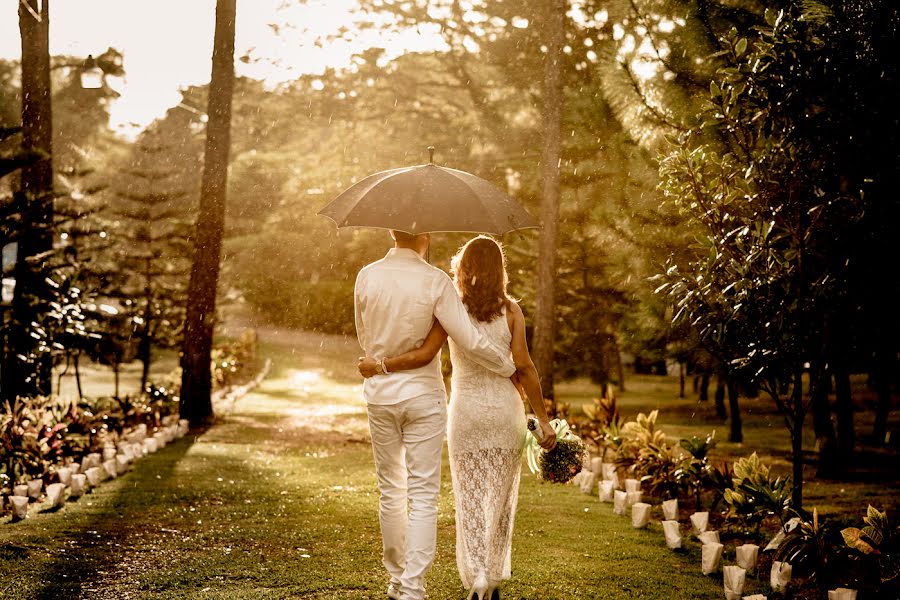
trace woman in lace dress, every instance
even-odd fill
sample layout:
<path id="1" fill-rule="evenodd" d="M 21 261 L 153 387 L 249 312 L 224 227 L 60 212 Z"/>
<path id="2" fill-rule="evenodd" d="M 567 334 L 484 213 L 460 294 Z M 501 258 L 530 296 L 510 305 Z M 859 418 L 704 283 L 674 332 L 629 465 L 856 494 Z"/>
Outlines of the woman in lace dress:
<path id="1" fill-rule="evenodd" d="M 542 427 L 545 448 L 550 449 L 557 443 L 545 412 L 539 378 L 527 349 L 524 317 L 518 304 L 507 295 L 507 275 L 501 246 L 491 238 L 480 235 L 464 245 L 451 262 L 454 281 L 473 323 L 488 338 L 500 346 L 510 348 L 518 372 L 511 378 L 504 378 L 481 366 L 450 340 L 451 359 L 453 367 L 448 425 L 448 440 L 452 481 L 456 504 L 456 554 L 460 577 L 471 600 L 499 599 L 499 583 L 510 577 L 511 542 L 521 469 L 521 456 L 525 439 L 526 420 L 522 397 L 526 396 Z M 430 362 L 448 337 L 438 322 L 434 326 L 421 347 L 397 357 L 384 358 L 380 365 L 388 372 L 417 368 Z M 368 364 L 360 366 L 364 375 L 374 372 L 374 361 L 367 358 Z"/>

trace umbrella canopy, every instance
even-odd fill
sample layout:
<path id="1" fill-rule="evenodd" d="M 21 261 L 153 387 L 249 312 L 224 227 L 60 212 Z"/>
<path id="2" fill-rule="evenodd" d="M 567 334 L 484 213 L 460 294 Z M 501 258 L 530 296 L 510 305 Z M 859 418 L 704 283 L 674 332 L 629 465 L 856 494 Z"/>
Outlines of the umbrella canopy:
<path id="1" fill-rule="evenodd" d="M 519 229 L 534 228 L 540 226 L 517 202 L 491 183 L 470 173 L 432 164 L 415 166 L 388 170 L 370 175 L 347 189 L 317 213 L 334 220 L 338 227 L 357 226 L 399 230 L 414 234 L 437 232 L 464 232 L 502 234 Z"/>

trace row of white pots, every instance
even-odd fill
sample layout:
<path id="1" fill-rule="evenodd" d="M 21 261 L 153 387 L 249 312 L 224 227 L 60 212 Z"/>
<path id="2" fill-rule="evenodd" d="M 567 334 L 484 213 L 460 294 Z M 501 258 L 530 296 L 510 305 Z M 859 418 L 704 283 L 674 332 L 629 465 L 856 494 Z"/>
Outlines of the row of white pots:
<path id="1" fill-rule="evenodd" d="M 636 479 L 624 479 L 624 490 L 619 489 L 621 485 L 614 464 L 602 462 L 600 458 L 594 457 L 573 480 L 585 494 L 592 494 L 594 485 L 599 483 L 599 501 L 612 502 L 614 514 L 625 516 L 630 507 L 633 528 L 644 528 L 650 523 L 652 505 L 641 501 L 640 481 Z M 766 596 L 759 594 L 742 597 L 746 574 L 756 568 L 760 547 L 754 544 L 743 544 L 735 547 L 736 554 L 735 565 L 722 566 L 724 595 L 727 600 L 766 600 Z M 705 576 L 718 572 L 724 548 L 717 531 L 708 531 L 709 513 L 704 511 L 690 515 L 692 533 L 696 534 L 701 544 L 701 571 Z M 667 546 L 671 549 L 682 548 L 681 525 L 678 520 L 678 499 L 671 499 L 661 502 L 663 517 L 661 523 Z M 770 573 L 770 586 L 775 591 L 783 591 L 791 579 L 792 567 L 787 562 L 774 561 Z M 857 591 L 845 588 L 828 591 L 828 600 L 855 600 Z M 780 531 L 764 550 L 775 550 L 784 538 L 784 532 Z M 798 524 L 798 519 L 792 519 L 788 524 L 788 529 Z"/>
<path id="2" fill-rule="evenodd" d="M 127 433 L 117 445 L 107 444 L 101 452 L 90 453 L 79 462 L 70 462 L 56 469 L 59 482 L 50 484 L 44 489 L 43 479 L 33 479 L 24 484 L 14 486 L 13 494 L 9 499 L 14 521 L 25 519 L 28 515 L 29 501 L 38 504 L 44 494 L 46 498 L 42 504 L 49 510 L 59 509 L 69 500 L 77 499 L 105 481 L 123 475 L 134 461 L 158 450 L 174 440 L 183 437 L 188 432 L 188 420 L 179 420 L 176 414 L 163 419 L 162 427 L 148 436 L 147 426 L 142 424 Z"/>

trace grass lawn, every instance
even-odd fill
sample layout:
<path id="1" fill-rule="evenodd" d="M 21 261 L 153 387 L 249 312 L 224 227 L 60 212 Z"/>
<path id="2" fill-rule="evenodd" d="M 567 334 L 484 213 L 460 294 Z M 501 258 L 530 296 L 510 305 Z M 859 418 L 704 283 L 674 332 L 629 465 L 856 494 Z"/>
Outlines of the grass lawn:
<path id="1" fill-rule="evenodd" d="M 0 524 L 0 598 L 383 598 L 387 580 L 380 562 L 380 538 L 377 526 L 377 495 L 365 416 L 353 367 L 356 348 L 349 340 L 291 333 L 264 347 L 276 361 L 270 378 L 203 435 L 186 438 L 139 462 L 129 473 L 54 513 L 33 512 L 25 522 Z M 633 530 L 629 519 L 613 516 L 611 508 L 569 486 L 541 485 L 528 475 L 523 480 L 514 544 L 512 581 L 504 587 L 505 598 L 552 599 L 591 598 L 720 598 L 721 576 L 705 577 L 700 574 L 698 543 L 685 539 L 685 551 L 668 551 L 658 523 L 645 530 Z M 445 466 L 440 510 L 437 561 L 428 579 L 429 599 L 439 600 L 463 598 L 454 560 L 454 520 L 448 470 Z M 754 578 L 746 591 L 765 590 Z"/>

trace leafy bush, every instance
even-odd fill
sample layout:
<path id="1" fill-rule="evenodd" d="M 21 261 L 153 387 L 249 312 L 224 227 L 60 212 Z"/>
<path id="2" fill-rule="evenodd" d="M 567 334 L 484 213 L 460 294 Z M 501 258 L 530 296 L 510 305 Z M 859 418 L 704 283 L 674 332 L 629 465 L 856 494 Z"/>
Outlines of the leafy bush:
<path id="1" fill-rule="evenodd" d="M 612 385 L 606 385 L 602 396 L 592 399 L 591 403 L 582 404 L 582 409 L 586 418 L 578 424 L 583 437 L 593 444 L 601 458 L 605 460 L 608 450 L 614 451 L 621 444 L 620 430 L 621 420 L 614 391 Z"/>
<path id="2" fill-rule="evenodd" d="M 328 333 L 351 335 L 355 333 L 355 318 L 353 302 L 354 283 L 350 281 L 321 281 L 317 282 L 298 280 L 281 282 L 277 287 L 265 286 L 254 286 L 244 290 L 246 300 L 265 317 L 274 323 L 286 326 Z"/>
<path id="3" fill-rule="evenodd" d="M 794 576 L 813 579 L 820 589 L 827 589 L 836 580 L 831 570 L 840 558 L 840 538 L 836 529 L 820 521 L 817 510 L 814 509 L 811 519 L 801 517 L 800 525 L 788 532 L 776 551 L 775 560 L 792 564 Z"/>
<path id="4" fill-rule="evenodd" d="M 755 452 L 749 456 L 735 461 L 733 469 L 733 488 L 724 490 L 723 496 L 725 501 L 729 506 L 729 516 L 749 525 L 755 526 L 757 534 L 762 523 L 766 518 L 774 516 L 780 518 L 783 527 L 786 514 L 791 505 L 791 490 L 787 479 L 779 477 L 773 479 L 770 474 L 770 468 L 762 463 Z"/>
<path id="5" fill-rule="evenodd" d="M 7 401 L 4 405 L 4 410 L 0 418 L 0 472 L 10 487 L 40 475 L 44 470 L 43 456 L 35 418 L 29 404 L 21 399 L 17 399 L 11 403 Z"/>
<path id="6" fill-rule="evenodd" d="M 715 431 L 703 439 L 694 436 L 690 439 L 682 439 L 679 444 L 690 456 L 684 460 L 681 466 L 675 473 L 681 488 L 694 495 L 697 511 L 701 509 L 701 499 L 703 491 L 714 487 L 714 475 L 709 459 L 709 453 L 716 446 Z"/>
<path id="7" fill-rule="evenodd" d="M 844 541 L 847 546 L 867 557 L 876 559 L 878 564 L 880 576 L 880 582 L 884 584 L 897 583 L 900 573 L 900 527 L 892 527 L 888 519 L 887 512 L 881 512 L 869 505 L 867 511 L 867 516 L 863 519 L 866 525 L 862 528 L 851 527 L 843 529 L 841 533 Z"/>

